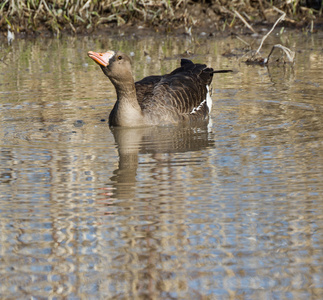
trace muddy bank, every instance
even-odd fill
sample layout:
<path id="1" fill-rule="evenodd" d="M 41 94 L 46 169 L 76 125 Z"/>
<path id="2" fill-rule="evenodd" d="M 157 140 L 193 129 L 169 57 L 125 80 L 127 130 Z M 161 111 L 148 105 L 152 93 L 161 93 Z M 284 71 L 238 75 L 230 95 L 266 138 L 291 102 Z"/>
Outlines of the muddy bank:
<path id="1" fill-rule="evenodd" d="M 126 33 L 138 32 L 183 33 L 189 34 L 196 33 L 216 34 L 232 32 L 253 32 L 258 25 L 270 27 L 280 15 L 279 11 L 286 13 L 286 18 L 280 26 L 298 28 L 312 32 L 322 27 L 322 12 L 321 1 L 311 0 L 294 2 L 290 1 L 267 1 L 263 0 L 253 1 L 243 1 L 235 2 L 223 0 L 215 1 L 195 1 L 191 0 L 173 1 L 148 1 L 144 0 L 136 1 L 107 0 L 98 2 L 81 0 L 77 1 L 18 1 L 4 1 L 0 8 L 0 29 L 5 37 L 8 33 L 8 27 L 17 36 L 76 34 L 111 33 L 119 32 Z"/>

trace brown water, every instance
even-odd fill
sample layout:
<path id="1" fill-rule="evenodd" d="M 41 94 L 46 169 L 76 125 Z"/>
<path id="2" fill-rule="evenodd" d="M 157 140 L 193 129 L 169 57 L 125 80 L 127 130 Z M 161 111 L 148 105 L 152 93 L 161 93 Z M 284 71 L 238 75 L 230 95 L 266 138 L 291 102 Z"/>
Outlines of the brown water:
<path id="1" fill-rule="evenodd" d="M 110 37 L 16 40 L 10 48 L 2 40 L 0 70 L 0 229 L 0 295 L 2 299 L 299 299 L 323 299 L 323 34 L 306 35 L 287 32 L 283 35 L 269 38 L 262 53 L 269 53 L 269 44 L 280 43 L 297 50 L 296 66 L 274 67 L 247 66 L 233 57 L 222 57 L 224 51 L 245 46 L 242 42 L 234 38 L 220 39 L 200 36 L 194 39 L 158 36 L 141 38 Z M 88 50 L 97 50 L 120 49 L 127 53 L 134 52 L 134 74 L 137 80 L 144 76 L 169 72 L 179 64 L 178 54 L 188 50 L 196 54 L 193 61 L 204 62 L 217 69 L 234 68 L 237 73 L 216 75 L 213 84 L 213 109 L 209 126 L 192 128 L 173 127 L 110 130 L 106 121 L 115 99 L 114 89 L 99 68 L 86 55 Z"/>

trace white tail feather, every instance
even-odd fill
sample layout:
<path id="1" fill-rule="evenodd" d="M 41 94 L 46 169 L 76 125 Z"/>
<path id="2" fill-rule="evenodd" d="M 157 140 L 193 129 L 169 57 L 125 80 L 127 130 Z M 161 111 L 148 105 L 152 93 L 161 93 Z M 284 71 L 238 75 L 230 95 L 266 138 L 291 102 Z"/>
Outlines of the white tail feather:
<path id="1" fill-rule="evenodd" d="M 199 106 L 195 108 L 194 106 L 193 110 L 189 113 L 192 114 L 194 114 L 195 113 L 202 108 L 202 107 L 205 103 L 206 101 L 206 104 L 210 113 L 212 106 L 212 98 L 210 96 L 209 88 L 207 84 L 206 87 L 207 91 L 206 98 L 206 99 L 201 102 Z"/>

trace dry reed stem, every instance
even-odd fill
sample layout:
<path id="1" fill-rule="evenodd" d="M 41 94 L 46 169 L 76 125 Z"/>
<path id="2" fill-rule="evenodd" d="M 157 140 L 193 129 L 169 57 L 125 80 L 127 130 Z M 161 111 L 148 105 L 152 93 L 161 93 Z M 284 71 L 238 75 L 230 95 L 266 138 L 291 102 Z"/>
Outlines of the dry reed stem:
<path id="1" fill-rule="evenodd" d="M 255 55 L 259 54 L 260 49 L 261 49 L 263 44 L 266 39 L 271 33 L 280 21 L 284 20 L 284 19 L 286 15 L 286 13 L 275 7 L 273 7 L 275 10 L 283 14 L 282 15 L 278 20 L 277 18 L 277 20 L 269 32 L 262 38 L 259 48 L 256 50 Z"/>
<path id="2" fill-rule="evenodd" d="M 250 58 L 245 61 L 246 63 L 251 64 L 259 64 L 261 65 L 268 64 L 271 55 L 276 48 L 280 49 L 285 53 L 288 60 L 291 64 L 294 60 L 295 56 L 295 52 L 294 52 L 288 48 L 279 44 L 274 45 L 271 50 L 267 58 L 264 58 L 259 55 L 259 53 L 262 47 L 264 42 L 266 39 L 273 31 L 279 22 L 283 20 L 286 16 L 286 13 L 275 7 L 273 7 L 275 10 L 282 14 L 276 21 L 273 26 L 269 31 L 262 39 L 260 44 L 257 50 L 255 51 L 250 51 L 246 54 L 242 56 L 245 57 L 246 55 L 250 55 Z"/>
<path id="3" fill-rule="evenodd" d="M 293 61 L 294 63 L 295 53 L 295 52 L 286 47 L 279 44 L 277 44 L 273 46 L 272 49 L 267 58 L 267 62 L 266 63 L 270 62 L 269 61 L 269 59 L 271 55 L 276 48 L 280 49 L 285 53 L 287 58 L 288 58 L 288 62 L 292 63 Z"/>
<path id="4" fill-rule="evenodd" d="M 234 14 L 240 18 L 241 20 L 247 27 L 248 28 L 254 33 L 256 33 L 256 32 L 253 28 L 240 14 L 241 13 L 238 13 L 234 8 L 233 10 Z"/>

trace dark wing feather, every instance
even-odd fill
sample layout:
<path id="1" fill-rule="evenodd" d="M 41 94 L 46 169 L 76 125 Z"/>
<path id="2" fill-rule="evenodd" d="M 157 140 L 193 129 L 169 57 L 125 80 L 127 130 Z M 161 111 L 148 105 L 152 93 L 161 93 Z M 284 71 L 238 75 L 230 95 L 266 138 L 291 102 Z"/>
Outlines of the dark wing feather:
<path id="1" fill-rule="evenodd" d="M 148 99 L 152 97 L 155 86 L 160 82 L 163 77 L 164 76 L 148 76 L 139 81 L 135 82 L 135 84 L 137 99 L 140 106 L 143 101 L 143 99 Z"/>
<path id="2" fill-rule="evenodd" d="M 149 83 L 155 82 L 151 85 L 147 85 L 149 87 L 140 102 L 142 105 L 143 109 L 151 109 L 155 106 L 159 106 L 158 109 L 163 108 L 174 111 L 175 109 L 178 114 L 190 114 L 194 108 L 198 108 L 206 98 L 207 92 L 206 84 L 207 86 L 211 83 L 213 75 L 213 68 L 208 68 L 203 64 L 195 64 L 191 61 L 186 59 L 181 59 L 181 66 L 169 74 L 159 77 L 155 76 L 151 79 L 149 79 Z M 204 114 L 208 112 L 204 108 L 200 107 L 201 112 Z"/>

